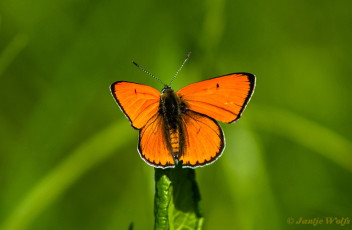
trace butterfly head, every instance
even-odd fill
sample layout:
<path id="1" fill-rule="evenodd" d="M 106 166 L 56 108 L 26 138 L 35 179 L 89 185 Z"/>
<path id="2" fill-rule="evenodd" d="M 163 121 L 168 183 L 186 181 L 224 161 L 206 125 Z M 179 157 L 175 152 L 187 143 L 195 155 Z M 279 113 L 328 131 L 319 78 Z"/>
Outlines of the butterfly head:
<path id="1" fill-rule="evenodd" d="M 173 91 L 171 87 L 167 85 L 165 85 L 161 92 L 163 94 L 167 91 L 171 91 L 169 90 Z"/>

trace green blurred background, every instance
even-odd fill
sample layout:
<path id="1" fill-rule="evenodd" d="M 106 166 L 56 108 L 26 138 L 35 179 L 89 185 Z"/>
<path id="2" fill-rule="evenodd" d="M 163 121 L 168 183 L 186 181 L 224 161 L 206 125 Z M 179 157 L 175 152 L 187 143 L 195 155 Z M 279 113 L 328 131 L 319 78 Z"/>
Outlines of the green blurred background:
<path id="1" fill-rule="evenodd" d="M 136 229 L 153 229 L 154 170 L 141 160 L 136 150 L 138 135 L 121 112 L 110 94 L 109 85 L 116 80 L 126 80 L 150 85 L 161 90 L 161 85 L 131 64 L 133 60 L 168 83 L 190 50 L 193 54 L 173 84 L 175 90 L 193 82 L 233 72 L 249 72 L 257 75 L 257 88 L 240 122 L 233 125 L 222 124 L 226 136 L 227 146 L 222 157 L 212 165 L 196 170 L 202 200 L 201 207 L 205 218 L 204 229 L 311 229 L 312 225 L 288 225 L 287 218 L 308 218 L 332 216 L 352 218 L 352 171 L 351 116 L 352 4 L 350 0 L 330 1 L 261 1 L 257 0 L 245 1 L 156 1 L 66 0 L 46 1 L 0 0 L 0 7 L 0 155 L 0 229 L 127 229 L 131 221 Z M 319 229 L 339 229 L 352 228 L 352 223 L 345 227 L 323 224 Z"/>

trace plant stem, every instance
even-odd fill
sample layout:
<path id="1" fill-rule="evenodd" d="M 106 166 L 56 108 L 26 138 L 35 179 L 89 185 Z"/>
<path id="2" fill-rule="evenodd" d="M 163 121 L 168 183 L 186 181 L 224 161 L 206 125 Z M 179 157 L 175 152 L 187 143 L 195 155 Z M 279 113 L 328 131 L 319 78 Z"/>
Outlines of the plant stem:
<path id="1" fill-rule="evenodd" d="M 177 167 L 170 169 L 155 169 L 155 200 L 154 205 L 155 225 L 154 230 L 179 229 L 196 229 L 200 230 L 202 228 L 203 218 L 199 210 L 200 193 L 195 178 L 195 169 Z"/>

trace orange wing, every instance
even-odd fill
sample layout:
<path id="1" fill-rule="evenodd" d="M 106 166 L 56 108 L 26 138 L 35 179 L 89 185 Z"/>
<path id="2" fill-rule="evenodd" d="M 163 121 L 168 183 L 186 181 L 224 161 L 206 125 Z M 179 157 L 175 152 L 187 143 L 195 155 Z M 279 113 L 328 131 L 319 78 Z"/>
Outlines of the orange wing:
<path id="1" fill-rule="evenodd" d="M 220 121 L 228 123 L 233 123 L 239 119 L 249 100 L 253 92 L 255 85 L 255 76 L 248 73 L 234 73 L 231 74 L 211 79 L 191 84 L 179 90 L 177 93 L 186 104 L 189 109 L 208 116 Z"/>
<path id="2" fill-rule="evenodd" d="M 185 135 L 184 152 L 180 160 L 183 160 L 183 166 L 195 167 L 208 164 L 213 162 L 220 156 L 224 149 L 225 145 L 224 137 L 223 132 L 221 128 L 215 120 L 211 118 L 193 111 L 187 110 L 182 116 L 184 135 Z"/>
<path id="3" fill-rule="evenodd" d="M 149 86 L 144 85 L 130 82 L 123 81 L 119 81 L 111 84 L 111 91 L 116 101 L 124 113 L 130 121 L 132 126 L 136 129 L 140 129 L 145 126 L 149 119 L 157 113 L 160 99 L 160 92 L 153 88 Z"/>
<path id="4" fill-rule="evenodd" d="M 139 141 L 138 150 L 142 158 L 149 164 L 155 167 L 163 167 L 163 168 L 174 165 L 174 160 L 172 156 L 170 151 L 167 146 L 167 142 L 165 136 L 165 131 L 164 122 L 162 116 L 156 113 L 147 123 L 144 128 L 141 129 L 139 135 Z"/>

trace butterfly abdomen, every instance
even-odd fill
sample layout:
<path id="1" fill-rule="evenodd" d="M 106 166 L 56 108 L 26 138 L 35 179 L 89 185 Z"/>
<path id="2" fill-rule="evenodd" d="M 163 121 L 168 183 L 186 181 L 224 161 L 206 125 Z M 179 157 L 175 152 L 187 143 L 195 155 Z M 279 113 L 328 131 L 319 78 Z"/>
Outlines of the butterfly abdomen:
<path id="1" fill-rule="evenodd" d="M 165 89 L 162 94 L 160 99 L 159 112 L 162 116 L 164 121 L 164 128 L 165 138 L 167 142 L 168 148 L 171 154 L 175 161 L 179 159 L 184 151 L 184 139 L 182 122 L 181 115 L 184 109 L 182 106 L 182 103 L 178 95 L 171 89 Z"/>
<path id="2" fill-rule="evenodd" d="M 170 138 L 170 142 L 173 154 L 174 153 L 179 153 L 180 151 L 179 133 L 177 130 L 170 130 L 169 133 Z"/>

